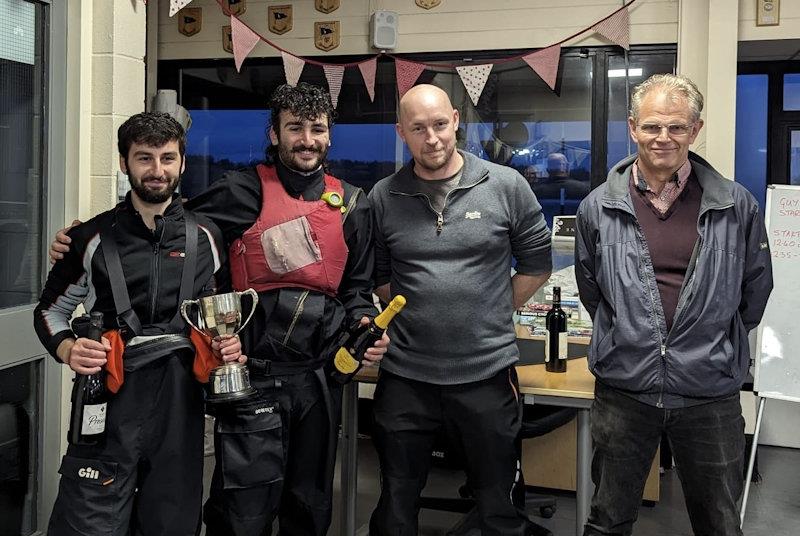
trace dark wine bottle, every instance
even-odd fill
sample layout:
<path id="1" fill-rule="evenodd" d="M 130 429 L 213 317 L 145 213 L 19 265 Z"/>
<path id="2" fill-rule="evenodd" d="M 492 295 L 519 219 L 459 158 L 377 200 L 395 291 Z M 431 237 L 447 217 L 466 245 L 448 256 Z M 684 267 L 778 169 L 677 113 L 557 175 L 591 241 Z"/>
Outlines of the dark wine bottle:
<path id="1" fill-rule="evenodd" d="M 94 445 L 104 439 L 108 396 L 105 384 L 105 370 L 101 369 L 98 373 L 88 375 L 76 374 L 72 390 L 69 440 L 72 444 L 83 445 Z M 87 338 L 100 342 L 103 329 L 103 312 L 93 311 L 90 316 Z"/>
<path id="2" fill-rule="evenodd" d="M 551 309 L 547 312 L 546 319 L 545 358 L 546 369 L 548 372 L 563 373 L 567 370 L 568 343 L 567 338 L 567 315 L 561 307 L 561 288 L 557 286 L 553 288 L 553 300 Z"/>
<path id="3" fill-rule="evenodd" d="M 361 367 L 364 352 L 378 341 L 393 318 L 402 310 L 406 303 L 404 296 L 398 295 L 393 298 L 389 304 L 371 323 L 364 325 L 359 325 L 349 336 L 335 354 L 333 362 L 334 366 L 331 374 L 334 379 L 341 383 L 346 383 L 356 374 Z"/>

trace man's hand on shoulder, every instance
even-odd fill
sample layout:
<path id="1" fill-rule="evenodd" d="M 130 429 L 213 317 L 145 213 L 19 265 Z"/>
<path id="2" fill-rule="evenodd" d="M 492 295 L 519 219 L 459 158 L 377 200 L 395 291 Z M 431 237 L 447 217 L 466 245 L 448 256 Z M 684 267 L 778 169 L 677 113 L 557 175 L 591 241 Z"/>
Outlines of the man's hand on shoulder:
<path id="1" fill-rule="evenodd" d="M 82 223 L 79 219 L 75 219 L 69 226 L 62 229 L 57 232 L 48 252 L 49 253 L 50 263 L 53 264 L 57 261 L 63 259 L 64 255 L 69 252 L 71 240 L 67 233 L 70 229 Z"/>

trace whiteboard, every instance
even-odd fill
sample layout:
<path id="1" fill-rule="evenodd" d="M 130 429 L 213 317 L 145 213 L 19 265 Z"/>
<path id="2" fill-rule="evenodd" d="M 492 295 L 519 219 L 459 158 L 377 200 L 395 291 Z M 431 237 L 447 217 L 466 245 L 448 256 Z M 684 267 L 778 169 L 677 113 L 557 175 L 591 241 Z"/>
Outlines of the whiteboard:
<path id="1" fill-rule="evenodd" d="M 774 286 L 763 317 L 757 331 L 754 389 L 761 397 L 800 402 L 800 186 L 782 185 L 770 185 L 767 190 L 765 219 L 772 259 Z"/>

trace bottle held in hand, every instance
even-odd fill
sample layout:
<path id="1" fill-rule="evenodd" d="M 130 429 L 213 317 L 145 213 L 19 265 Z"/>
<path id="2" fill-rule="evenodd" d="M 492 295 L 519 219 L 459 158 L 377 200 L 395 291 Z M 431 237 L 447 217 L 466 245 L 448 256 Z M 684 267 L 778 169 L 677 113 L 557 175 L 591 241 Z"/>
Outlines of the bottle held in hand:
<path id="1" fill-rule="evenodd" d="M 368 324 L 358 326 L 350 335 L 334 355 L 332 377 L 341 383 L 346 383 L 361 369 L 364 352 L 375 344 L 382 336 L 392 319 L 402 310 L 406 303 L 404 296 L 399 295 L 394 297 L 386 308 Z"/>
<path id="2" fill-rule="evenodd" d="M 553 288 L 553 301 L 552 306 L 546 317 L 545 360 L 546 370 L 549 372 L 562 373 L 566 372 L 567 366 L 568 347 L 567 334 L 567 315 L 561 307 L 561 289 L 557 286 Z"/>
<path id="3" fill-rule="evenodd" d="M 76 374 L 73 386 L 69 436 L 69 440 L 72 444 L 83 445 L 93 445 L 105 439 L 105 428 L 108 396 L 105 384 L 105 370 L 101 369 L 98 373 L 88 375 Z M 95 310 L 90 316 L 87 338 L 100 342 L 103 329 L 103 313 Z"/>

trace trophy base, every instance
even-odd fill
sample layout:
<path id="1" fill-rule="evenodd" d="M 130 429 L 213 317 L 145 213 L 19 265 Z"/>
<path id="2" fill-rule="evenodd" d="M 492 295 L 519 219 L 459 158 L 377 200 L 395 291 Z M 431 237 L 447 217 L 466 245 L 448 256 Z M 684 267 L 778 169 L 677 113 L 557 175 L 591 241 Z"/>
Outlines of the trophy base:
<path id="1" fill-rule="evenodd" d="M 236 392 L 219 394 L 208 394 L 206 401 L 211 404 L 218 404 L 231 403 L 245 400 L 255 396 L 258 392 L 256 388 L 250 387 L 248 389 Z"/>

